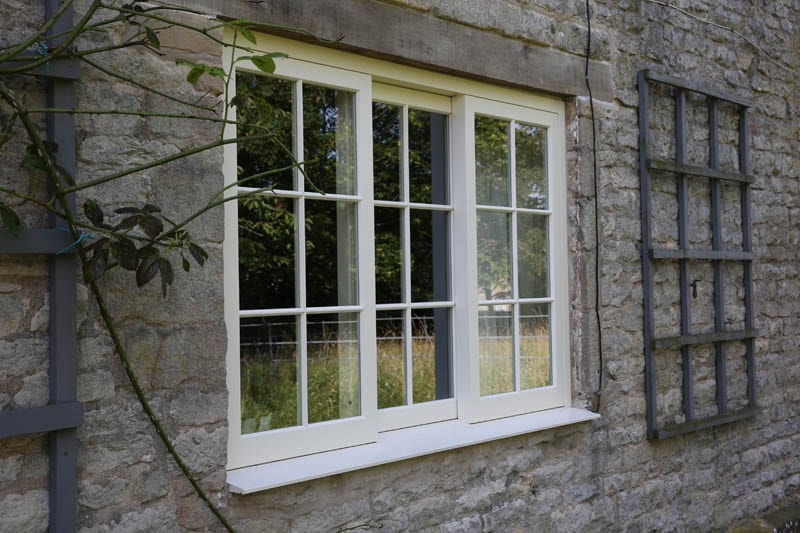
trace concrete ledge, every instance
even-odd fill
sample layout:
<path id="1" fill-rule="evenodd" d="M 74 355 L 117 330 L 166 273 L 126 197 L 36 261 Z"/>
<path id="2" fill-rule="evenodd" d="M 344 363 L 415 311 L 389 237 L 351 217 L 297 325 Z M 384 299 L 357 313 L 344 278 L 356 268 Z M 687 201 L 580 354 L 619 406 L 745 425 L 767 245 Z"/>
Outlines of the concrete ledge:
<path id="1" fill-rule="evenodd" d="M 265 24 L 264 31 L 432 70 L 561 95 L 586 95 L 583 57 L 547 47 L 535 45 L 439 18 L 429 14 L 372 0 L 273 0 L 256 4 L 245 0 L 174 0 L 176 4 L 203 10 L 229 19 L 246 19 Z M 610 63 L 591 60 L 589 65 L 593 96 L 600 100 L 610 101 L 613 97 Z M 280 26 L 305 30 L 321 38 L 333 40 L 343 35 L 338 43 L 321 43 L 305 35 L 274 27 Z"/>

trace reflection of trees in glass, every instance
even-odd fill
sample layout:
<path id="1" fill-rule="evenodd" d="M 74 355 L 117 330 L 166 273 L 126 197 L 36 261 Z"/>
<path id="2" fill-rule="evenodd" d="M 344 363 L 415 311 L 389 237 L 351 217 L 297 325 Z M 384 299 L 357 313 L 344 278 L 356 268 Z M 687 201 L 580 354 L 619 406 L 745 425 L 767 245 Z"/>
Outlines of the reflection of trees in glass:
<path id="1" fill-rule="evenodd" d="M 478 255 L 478 282 L 481 299 L 499 299 L 512 297 L 511 292 L 511 259 L 509 215 L 505 213 L 486 211 L 479 211 L 477 217 Z"/>
<path id="2" fill-rule="evenodd" d="M 517 123 L 515 123 L 515 132 L 516 186 L 517 207 L 535 209 L 546 209 L 548 204 L 547 200 L 545 148 L 546 130 L 540 127 Z"/>
<path id="3" fill-rule="evenodd" d="M 295 226 L 294 201 L 286 198 L 269 198 L 252 196 L 240 200 L 238 204 L 239 220 L 239 263 L 240 307 L 244 309 L 295 307 Z"/>
<path id="4" fill-rule="evenodd" d="M 518 276 L 519 296 L 523 298 L 548 297 L 547 246 L 547 228 L 548 218 L 544 215 L 538 215 L 523 213 L 519 213 L 517 229 L 518 233 Z"/>
<path id="5" fill-rule="evenodd" d="M 240 179 L 257 174 L 291 166 L 293 164 L 292 147 L 293 118 L 292 113 L 292 88 L 293 82 L 244 72 L 237 72 L 236 89 L 237 134 L 240 138 L 270 133 L 275 137 L 262 140 L 238 143 L 237 159 Z M 293 189 L 293 173 L 290 169 L 282 172 L 261 177 L 247 182 L 245 186 L 264 188 Z"/>
<path id="6" fill-rule="evenodd" d="M 240 298 L 242 308 L 295 307 L 296 234 L 295 200 L 277 197 L 272 199 L 252 197 L 239 201 L 239 220 Z M 294 123 L 293 110 L 293 89 L 296 82 L 238 71 L 236 104 L 239 136 L 273 134 L 271 138 L 255 142 L 243 142 L 238 145 L 239 179 L 292 165 L 299 155 L 292 156 Z M 354 145 L 352 93 L 312 85 L 303 84 L 303 136 L 305 168 L 307 174 L 306 189 L 349 194 L 354 193 Z M 304 251 L 309 265 L 306 282 L 309 289 L 309 305 L 337 305 L 337 274 L 353 275 L 349 270 L 352 260 L 339 265 L 337 250 L 343 246 L 351 249 L 354 245 L 354 211 L 335 202 L 306 200 L 305 224 L 308 237 Z M 273 189 L 295 189 L 292 169 L 245 182 L 245 186 Z M 340 239 L 337 229 L 349 235 L 351 239 Z"/>
<path id="7" fill-rule="evenodd" d="M 400 180 L 401 176 L 400 167 L 401 131 L 401 107 L 373 101 L 373 121 L 372 125 L 373 141 L 373 164 L 374 198 L 378 200 L 400 201 Z"/>
<path id="8" fill-rule="evenodd" d="M 486 117 L 476 116 L 475 123 L 476 202 L 481 205 L 499 205 L 506 206 L 510 205 L 509 192 L 509 169 L 508 165 L 509 153 L 508 121 Z"/>

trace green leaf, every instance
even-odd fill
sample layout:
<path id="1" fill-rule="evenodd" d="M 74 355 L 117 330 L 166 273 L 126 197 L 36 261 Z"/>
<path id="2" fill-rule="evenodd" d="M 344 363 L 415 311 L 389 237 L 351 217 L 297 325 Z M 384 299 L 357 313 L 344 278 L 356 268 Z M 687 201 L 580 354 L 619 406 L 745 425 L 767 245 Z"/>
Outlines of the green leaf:
<path id="1" fill-rule="evenodd" d="M 203 74 L 208 74 L 216 77 L 223 78 L 225 77 L 225 71 L 221 68 L 188 61 L 181 59 L 177 59 L 176 64 L 180 66 L 187 66 L 191 68 L 187 76 L 186 80 L 194 86 L 202 75 Z"/>
<path id="2" fill-rule="evenodd" d="M 256 44 L 257 42 L 256 38 L 252 31 L 246 27 L 242 26 L 235 26 L 236 30 L 241 36 L 252 44 Z"/>
<path id="3" fill-rule="evenodd" d="M 5 205 L 0 204 L 0 221 L 9 233 L 16 237 L 17 237 L 21 234 L 22 228 L 20 220 L 16 212 L 11 208 Z"/>
<path id="4" fill-rule="evenodd" d="M 137 250 L 137 257 L 140 259 L 158 257 L 158 251 L 152 246 L 147 245 Z"/>
<path id="5" fill-rule="evenodd" d="M 149 27 L 145 27 L 147 40 L 150 45 L 157 49 L 160 49 L 160 41 L 155 31 Z"/>
<path id="6" fill-rule="evenodd" d="M 140 262 L 136 272 L 136 279 L 137 287 L 141 287 L 150 282 L 156 275 L 159 271 L 159 265 L 157 257 L 146 257 Z"/>
<path id="7" fill-rule="evenodd" d="M 255 56 L 251 57 L 251 62 L 260 70 L 266 73 L 270 74 L 274 73 L 276 67 L 275 63 L 273 59 L 267 55 L 263 56 Z"/>
<path id="8" fill-rule="evenodd" d="M 182 262 L 182 266 L 185 272 L 189 272 L 191 267 L 190 264 L 190 263 L 183 255 L 181 256 Z"/>
<path id="9" fill-rule="evenodd" d="M 150 204 L 145 204 L 142 209 L 141 211 L 148 214 L 156 212 L 161 212 L 160 208 L 154 205 Z"/>
<path id="10" fill-rule="evenodd" d="M 170 261 L 164 257 L 160 257 L 158 260 L 159 268 L 162 279 L 168 284 L 172 284 L 174 280 L 174 271 Z"/>
<path id="11" fill-rule="evenodd" d="M 87 199 L 84 203 L 83 207 L 84 213 L 88 219 L 93 225 L 98 226 L 102 224 L 104 220 L 104 214 L 102 210 L 98 204 L 94 199 Z"/>
<path id="12" fill-rule="evenodd" d="M 188 247 L 190 252 L 192 256 L 199 265 L 203 267 L 205 262 L 208 257 L 208 253 L 204 249 L 198 245 L 194 243 L 189 243 Z"/>
<path id="13" fill-rule="evenodd" d="M 20 165 L 22 168 L 26 168 L 40 170 L 45 170 L 47 166 L 34 145 L 28 145 L 26 148 L 26 153 L 22 160 Z"/>
<path id="14" fill-rule="evenodd" d="M 98 279 L 108 270 L 109 248 L 99 248 L 94 251 L 93 256 L 89 263 L 88 268 L 94 280 Z"/>
<path id="15" fill-rule="evenodd" d="M 117 260 L 122 268 L 131 271 L 136 271 L 138 266 L 137 251 L 136 247 L 130 239 L 122 238 L 112 242 L 110 246 L 112 254 Z"/>
<path id="16" fill-rule="evenodd" d="M 134 207 L 130 206 L 128 207 L 124 207 L 116 209 L 114 212 L 120 214 L 141 213 L 142 211 L 141 209 Z"/>
<path id="17" fill-rule="evenodd" d="M 133 215 L 125 218 L 117 225 L 115 229 L 128 229 L 132 228 L 137 225 L 142 217 L 141 213 L 136 215 Z"/>
<path id="18" fill-rule="evenodd" d="M 270 74 L 274 73 L 276 66 L 274 59 L 288 57 L 287 54 L 281 53 L 270 53 L 263 55 L 250 57 L 251 62 L 260 70 Z"/>
<path id="19" fill-rule="evenodd" d="M 193 67 L 190 71 L 186 78 L 189 83 L 195 86 L 198 81 L 200 77 L 204 72 L 203 68 L 197 67 Z"/>
<path id="20" fill-rule="evenodd" d="M 151 215 L 146 215 L 140 219 L 138 225 L 145 233 L 149 238 L 154 239 L 164 230 L 163 222 L 158 218 Z"/>

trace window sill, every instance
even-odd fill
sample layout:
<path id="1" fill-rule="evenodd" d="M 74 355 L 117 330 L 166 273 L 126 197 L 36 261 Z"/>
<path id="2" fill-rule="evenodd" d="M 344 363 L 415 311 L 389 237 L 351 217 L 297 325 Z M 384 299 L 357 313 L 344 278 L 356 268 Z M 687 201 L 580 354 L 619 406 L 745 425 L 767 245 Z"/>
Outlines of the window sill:
<path id="1" fill-rule="evenodd" d="M 230 491 L 237 494 L 247 494 L 300 482 L 454 449 L 600 418 L 599 414 L 580 408 L 563 407 L 555 409 L 473 424 L 455 420 L 381 433 L 378 442 L 364 445 L 232 470 L 227 473 L 227 481 Z"/>

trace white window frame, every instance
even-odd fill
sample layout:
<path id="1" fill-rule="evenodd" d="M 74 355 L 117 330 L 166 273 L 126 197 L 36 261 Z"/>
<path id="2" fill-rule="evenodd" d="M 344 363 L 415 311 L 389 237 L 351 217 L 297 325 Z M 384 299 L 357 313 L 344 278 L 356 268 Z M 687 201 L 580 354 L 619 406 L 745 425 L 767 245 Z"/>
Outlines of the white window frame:
<path id="1" fill-rule="evenodd" d="M 571 406 L 569 337 L 566 187 L 565 108 L 560 99 L 409 67 L 267 35 L 258 35 L 258 50 L 286 52 L 291 58 L 277 60 L 276 76 L 352 91 L 356 94 L 357 161 L 359 304 L 353 308 L 360 316 L 361 417 L 242 435 L 239 365 L 239 319 L 249 312 L 239 310 L 237 202 L 226 202 L 224 254 L 225 319 L 228 326 L 227 381 L 229 392 L 228 482 L 233 492 L 250 492 L 322 476 L 591 419 L 600 416 Z M 387 409 L 377 410 L 373 226 L 371 104 L 373 100 L 448 114 L 451 262 L 453 399 Z M 477 350 L 478 320 L 474 136 L 475 113 L 547 127 L 548 208 L 540 213 L 549 217 L 549 297 L 541 300 L 550 304 L 551 328 L 552 386 L 487 397 L 480 397 Z M 227 185 L 236 180 L 236 144 L 227 144 L 224 149 L 224 172 Z M 259 73 L 248 61 L 236 61 L 236 68 Z M 223 56 L 227 70 L 233 59 L 229 48 Z M 235 125 L 225 128 L 228 138 L 235 136 Z"/>

